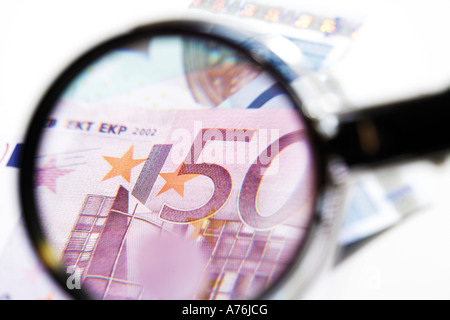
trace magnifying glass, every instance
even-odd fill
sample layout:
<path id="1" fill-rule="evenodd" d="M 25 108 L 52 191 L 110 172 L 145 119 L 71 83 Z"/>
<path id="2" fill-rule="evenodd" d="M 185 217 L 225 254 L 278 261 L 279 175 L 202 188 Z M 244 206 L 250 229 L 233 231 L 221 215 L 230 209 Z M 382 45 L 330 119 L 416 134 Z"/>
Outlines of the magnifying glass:
<path id="1" fill-rule="evenodd" d="M 363 112 L 333 114 L 325 112 L 327 104 L 336 102 L 324 88 L 326 80 L 313 76 L 296 78 L 296 69 L 262 42 L 250 39 L 235 30 L 192 21 L 177 21 L 146 26 L 103 43 L 80 58 L 58 78 L 42 100 L 29 128 L 22 158 L 21 193 L 26 225 L 39 257 L 64 290 L 76 298 L 113 299 L 247 299 L 289 297 L 300 289 L 317 270 L 329 250 L 338 221 L 335 210 L 342 202 L 334 191 L 346 166 L 373 163 L 403 155 L 422 154 L 447 148 L 450 144 L 443 134 L 442 118 L 436 117 L 433 109 L 447 107 L 449 100 L 448 93 Z M 434 136 L 432 141 L 423 134 L 425 129 Z M 407 117 L 409 127 L 398 127 Z"/>

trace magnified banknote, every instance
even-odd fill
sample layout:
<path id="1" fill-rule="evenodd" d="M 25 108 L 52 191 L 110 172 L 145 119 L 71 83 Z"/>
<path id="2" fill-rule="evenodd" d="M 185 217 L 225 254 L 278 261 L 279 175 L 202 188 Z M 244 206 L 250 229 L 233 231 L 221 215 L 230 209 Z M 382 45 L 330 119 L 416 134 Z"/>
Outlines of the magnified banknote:
<path id="1" fill-rule="evenodd" d="M 284 275 L 294 263 L 310 232 L 315 207 L 317 173 L 308 131 L 294 102 L 272 74 L 261 70 L 253 60 L 224 43 L 195 36 L 168 35 L 131 42 L 129 46 L 109 52 L 82 71 L 57 102 L 48 119 L 38 148 L 34 179 L 39 218 L 52 247 L 74 281 L 67 284 L 69 289 L 83 288 L 97 299 L 232 299 L 257 298 Z M 195 93 L 205 89 L 204 80 L 213 87 L 205 102 Z M 212 62 L 193 69 L 186 61 L 197 63 L 196 58 Z M 192 47 L 200 51 L 192 56 Z"/>

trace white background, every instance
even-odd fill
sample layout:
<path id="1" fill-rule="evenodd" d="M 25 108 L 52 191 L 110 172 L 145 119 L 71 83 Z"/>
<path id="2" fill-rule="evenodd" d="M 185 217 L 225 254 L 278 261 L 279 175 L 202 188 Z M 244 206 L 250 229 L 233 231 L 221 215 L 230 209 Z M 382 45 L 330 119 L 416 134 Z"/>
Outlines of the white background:
<path id="1" fill-rule="evenodd" d="M 149 1 L 133 0 L 63 0 L 1 0 L 0 5 L 0 137 L 21 136 L 37 102 L 50 83 L 67 64 L 97 42 L 146 22 L 162 19 L 168 15 L 189 15 L 185 11 L 190 1 L 182 0 Z M 448 1 L 395 1 L 395 5 L 390 1 L 336 1 L 282 1 L 294 3 L 296 7 L 318 5 L 324 10 L 338 14 L 348 13 L 356 15 L 362 14 L 370 17 L 358 40 L 341 63 L 334 70 L 355 103 L 366 104 L 371 101 L 382 101 L 438 89 L 450 84 L 449 9 Z M 450 205 L 448 201 L 450 193 L 450 166 L 447 162 L 436 169 L 436 174 L 426 181 L 433 197 L 432 205 L 426 210 L 415 214 L 400 225 L 379 236 L 319 281 L 308 294 L 307 298 L 376 298 L 450 298 Z"/>

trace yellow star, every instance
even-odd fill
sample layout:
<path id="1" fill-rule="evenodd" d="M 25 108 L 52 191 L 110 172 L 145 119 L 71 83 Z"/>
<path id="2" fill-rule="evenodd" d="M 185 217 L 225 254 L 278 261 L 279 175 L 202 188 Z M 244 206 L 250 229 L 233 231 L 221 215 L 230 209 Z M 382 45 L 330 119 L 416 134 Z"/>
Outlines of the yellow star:
<path id="1" fill-rule="evenodd" d="M 221 220 L 217 220 L 213 218 L 212 217 L 209 221 L 209 229 L 214 230 L 216 230 L 222 227 L 230 222 L 230 221 Z M 215 235 L 213 234 L 209 234 L 205 233 L 205 235 Z"/>
<path id="2" fill-rule="evenodd" d="M 157 195 L 158 196 L 163 193 L 171 189 L 173 189 L 182 197 L 184 197 L 184 183 L 198 176 L 200 174 L 185 174 L 179 175 L 179 172 L 181 168 L 181 165 L 175 172 L 171 173 L 162 173 L 158 174 L 166 181 L 166 183 L 162 188 Z"/>
<path id="3" fill-rule="evenodd" d="M 190 237 L 191 240 L 194 240 L 201 236 L 203 230 L 207 228 L 208 220 L 206 219 L 202 219 L 204 220 L 194 221 L 189 223 L 194 227 L 194 231 L 192 233 Z"/>
<path id="4" fill-rule="evenodd" d="M 131 146 L 129 150 L 120 158 L 104 156 L 102 157 L 113 167 L 106 175 L 102 180 L 103 181 L 120 175 L 128 182 L 130 182 L 131 170 L 136 166 L 147 160 L 145 159 L 133 159 L 133 146 Z"/>
<path id="5" fill-rule="evenodd" d="M 208 225 L 211 221 L 210 216 L 214 214 L 216 210 L 214 204 L 207 214 L 206 218 L 205 218 L 198 220 L 194 220 L 188 219 L 189 223 L 194 227 L 194 231 L 191 235 L 191 239 L 194 240 L 199 237 L 202 233 L 202 230 L 205 230 L 208 226 Z"/>
<path id="6" fill-rule="evenodd" d="M 200 236 L 204 236 L 209 243 L 214 244 L 214 236 L 218 236 L 213 233 L 207 233 L 206 230 L 213 231 L 219 229 L 223 227 L 231 221 L 223 220 L 219 220 L 215 219 L 215 206 L 213 206 L 208 214 L 212 214 L 214 215 L 205 219 L 188 222 L 194 227 L 194 230 L 190 236 L 191 240 L 195 240 Z"/>

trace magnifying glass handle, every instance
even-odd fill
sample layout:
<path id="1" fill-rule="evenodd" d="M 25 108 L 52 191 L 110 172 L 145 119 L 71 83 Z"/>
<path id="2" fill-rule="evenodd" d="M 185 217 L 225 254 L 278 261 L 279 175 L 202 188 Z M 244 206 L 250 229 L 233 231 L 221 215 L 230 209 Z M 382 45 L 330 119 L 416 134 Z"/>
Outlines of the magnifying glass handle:
<path id="1" fill-rule="evenodd" d="M 450 121 L 448 110 L 450 106 L 450 89 L 441 93 L 363 110 L 346 113 L 338 116 L 338 127 L 335 135 L 326 144 L 326 151 L 340 155 L 349 166 L 356 165 L 373 164 L 390 160 L 422 156 L 443 151 L 450 149 L 450 137 L 449 133 Z"/>

